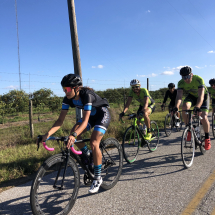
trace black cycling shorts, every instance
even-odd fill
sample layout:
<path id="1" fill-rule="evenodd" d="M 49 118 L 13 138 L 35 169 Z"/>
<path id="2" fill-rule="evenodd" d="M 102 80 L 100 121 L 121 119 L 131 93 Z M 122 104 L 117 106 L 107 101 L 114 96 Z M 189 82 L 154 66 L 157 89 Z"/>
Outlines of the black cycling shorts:
<path id="1" fill-rule="evenodd" d="M 151 109 L 151 113 L 149 114 L 152 114 L 155 110 L 155 104 L 152 104 L 147 107 Z M 143 106 L 141 105 L 140 104 L 138 111 L 137 110 L 137 115 L 139 115 L 139 112 L 142 111 Z"/>
<path id="2" fill-rule="evenodd" d="M 90 129 L 94 127 L 95 132 L 96 131 L 99 131 L 104 134 L 105 134 L 106 131 L 110 123 L 111 117 L 109 110 L 105 107 L 101 107 L 101 109 L 97 109 L 97 114 L 92 116 L 90 115 L 87 127 L 87 131 L 92 130 Z M 81 119 L 77 122 L 82 122 L 83 120 Z"/>

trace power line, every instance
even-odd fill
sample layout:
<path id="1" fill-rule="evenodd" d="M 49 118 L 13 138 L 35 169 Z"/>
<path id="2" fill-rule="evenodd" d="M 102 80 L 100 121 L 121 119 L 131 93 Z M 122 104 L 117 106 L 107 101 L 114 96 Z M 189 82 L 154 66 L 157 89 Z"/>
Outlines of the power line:
<path id="1" fill-rule="evenodd" d="M 183 18 L 186 23 L 187 21 L 187 25 L 188 24 L 192 27 L 194 31 L 196 31 L 197 34 L 210 46 L 211 46 L 212 49 L 213 47 L 200 33 L 186 20 L 174 6 L 167 0 L 166 0 L 170 5 L 170 7 L 171 5 L 173 9 Z"/>
<path id="2" fill-rule="evenodd" d="M 17 7 L 17 1 L 15 0 L 15 5 L 16 19 L 17 34 L 17 38 L 18 52 L 18 65 L 19 75 L 20 87 L 20 91 L 21 89 L 21 80 L 20 65 L 20 61 L 19 46 L 19 41 L 18 26 L 18 22 Z"/>

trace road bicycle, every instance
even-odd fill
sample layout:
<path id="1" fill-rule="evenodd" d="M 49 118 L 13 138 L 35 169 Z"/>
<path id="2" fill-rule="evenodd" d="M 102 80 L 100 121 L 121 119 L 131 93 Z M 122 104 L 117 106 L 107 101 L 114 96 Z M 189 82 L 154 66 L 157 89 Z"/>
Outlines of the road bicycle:
<path id="1" fill-rule="evenodd" d="M 91 158 L 80 151 L 76 151 L 72 145 L 71 149 L 66 148 L 68 137 L 50 137 L 46 140 L 52 140 L 56 141 L 61 150 L 61 153 L 52 156 L 45 161 L 39 169 L 31 186 L 30 199 L 31 208 L 34 215 L 61 214 L 67 215 L 74 205 L 77 198 L 80 185 L 80 174 L 77 162 L 84 171 L 84 185 L 91 185 L 94 177 L 92 165 L 90 163 Z M 100 142 L 100 148 L 102 155 L 102 169 L 101 174 L 103 181 L 101 188 L 108 190 L 115 186 L 118 181 L 122 171 L 123 161 L 123 155 L 121 146 L 115 138 L 109 138 Z M 49 148 L 44 141 L 43 145 L 46 150 L 53 151 L 55 148 Z M 77 140 L 76 143 L 83 142 L 89 142 L 91 139 L 85 139 L 81 140 Z"/>
<path id="2" fill-rule="evenodd" d="M 144 136 L 145 135 L 147 134 L 147 130 L 143 131 L 141 131 L 137 123 L 139 119 L 137 118 L 137 114 L 133 113 L 129 115 L 123 115 L 125 116 L 129 116 L 129 120 L 133 119 L 133 122 L 131 126 L 127 128 L 124 134 L 123 139 L 122 145 L 123 153 L 125 159 L 127 163 L 133 163 L 137 158 L 140 147 L 142 147 L 145 145 L 147 145 L 150 152 L 152 152 L 156 150 L 159 143 L 159 129 L 155 121 L 150 121 L 150 125 L 152 136 L 150 140 L 146 140 Z M 121 119 L 123 123 L 125 122 Z"/>
<path id="3" fill-rule="evenodd" d="M 167 137 L 170 136 L 174 127 L 176 128 L 176 131 L 180 131 L 182 128 L 182 112 L 180 111 L 178 111 L 180 115 L 180 125 L 178 126 L 176 126 L 177 120 L 179 119 L 176 114 L 171 115 L 171 112 L 166 115 L 165 120 L 164 127 L 165 133 Z"/>
<path id="4" fill-rule="evenodd" d="M 186 168 L 188 168 L 192 166 L 194 160 L 195 150 L 196 149 L 199 147 L 200 148 L 200 152 L 204 155 L 206 151 L 204 147 L 204 143 L 205 137 L 204 131 L 200 121 L 202 118 L 201 116 L 193 115 L 195 114 L 192 115 L 193 110 L 185 110 L 185 113 L 188 115 L 189 119 L 189 123 L 187 124 L 182 136 L 181 145 L 181 154 L 183 163 Z"/>

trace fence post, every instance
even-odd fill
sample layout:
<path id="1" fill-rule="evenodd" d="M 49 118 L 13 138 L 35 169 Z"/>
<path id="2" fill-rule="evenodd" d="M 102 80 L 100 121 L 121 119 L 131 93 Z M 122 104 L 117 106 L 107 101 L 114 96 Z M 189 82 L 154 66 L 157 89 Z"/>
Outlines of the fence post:
<path id="1" fill-rule="evenodd" d="M 34 133 L 33 122 L 33 110 L 32 105 L 32 101 L 30 98 L 29 103 L 29 120 L 30 130 L 30 134 L 32 138 L 34 137 Z"/>

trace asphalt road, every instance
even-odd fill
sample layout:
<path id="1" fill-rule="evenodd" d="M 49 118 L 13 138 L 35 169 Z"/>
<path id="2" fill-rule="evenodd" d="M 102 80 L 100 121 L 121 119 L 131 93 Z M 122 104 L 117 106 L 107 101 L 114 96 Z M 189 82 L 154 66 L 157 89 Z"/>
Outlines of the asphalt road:
<path id="1" fill-rule="evenodd" d="M 132 164 L 128 164 L 124 161 L 123 171 L 119 181 L 113 189 L 106 191 L 101 190 L 98 194 L 92 195 L 88 195 L 88 191 L 89 187 L 84 186 L 82 178 L 77 201 L 69 214 L 85 214 L 89 215 L 102 214 L 121 214 L 172 215 L 177 215 L 182 213 L 189 203 L 195 196 L 203 185 L 208 177 L 215 171 L 215 141 L 211 136 L 212 142 L 212 146 L 211 150 L 207 151 L 205 155 L 201 155 L 199 148 L 196 152 L 193 166 L 189 169 L 185 169 L 181 159 L 180 148 L 182 132 L 173 132 L 170 137 L 165 137 L 165 133 L 161 132 L 159 148 L 154 152 L 149 152 L 148 148 L 141 148 L 137 161 Z M 32 214 L 29 202 L 29 196 L 32 181 L 0 193 L 0 214 L 17 215 Z M 213 184 L 198 206 L 193 214 L 198 215 L 202 215 L 211 214 L 215 206 L 215 185 Z"/>

